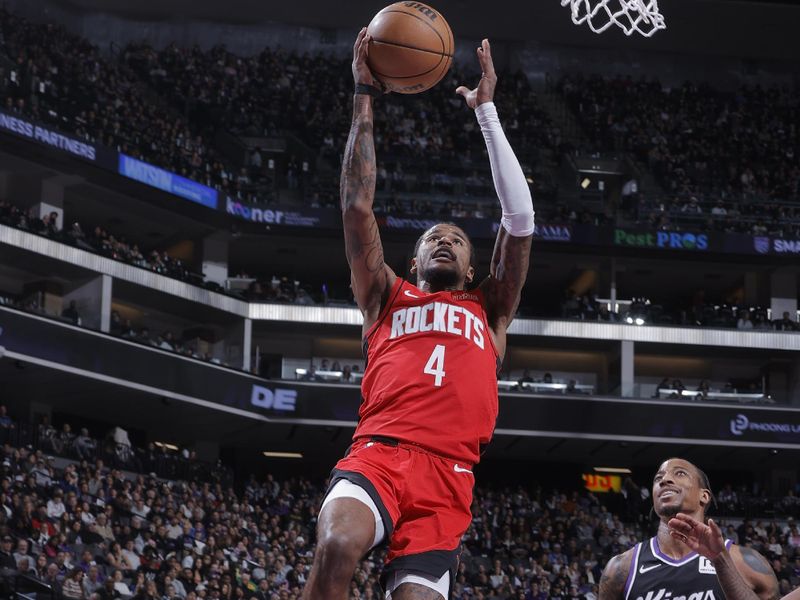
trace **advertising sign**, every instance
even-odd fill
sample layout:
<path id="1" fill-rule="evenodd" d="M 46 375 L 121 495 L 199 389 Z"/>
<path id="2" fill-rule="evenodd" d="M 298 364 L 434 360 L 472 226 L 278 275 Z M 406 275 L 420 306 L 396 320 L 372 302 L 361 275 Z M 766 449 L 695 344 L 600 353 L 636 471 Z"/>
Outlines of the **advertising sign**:
<path id="1" fill-rule="evenodd" d="M 217 209 L 218 192 L 214 189 L 126 155 L 119 154 L 119 170 L 120 174 L 144 184 L 192 201 L 212 209 Z"/>
<path id="2" fill-rule="evenodd" d="M 658 231 L 652 232 L 645 232 L 620 228 L 615 228 L 613 235 L 613 244 L 617 246 L 639 248 L 647 248 L 689 251 L 705 251 L 709 249 L 709 235 L 704 233 Z"/>
<path id="3" fill-rule="evenodd" d="M 622 480 L 620 476 L 616 475 L 606 475 L 594 473 L 584 473 L 582 476 L 585 490 L 596 493 L 621 492 Z"/>
<path id="4" fill-rule="evenodd" d="M 38 123 L 20 115 L 5 112 L 0 110 L 0 132 L 4 132 L 86 161 L 97 164 L 106 168 L 114 168 L 114 160 L 116 153 L 97 145 L 60 132 L 51 127 Z"/>

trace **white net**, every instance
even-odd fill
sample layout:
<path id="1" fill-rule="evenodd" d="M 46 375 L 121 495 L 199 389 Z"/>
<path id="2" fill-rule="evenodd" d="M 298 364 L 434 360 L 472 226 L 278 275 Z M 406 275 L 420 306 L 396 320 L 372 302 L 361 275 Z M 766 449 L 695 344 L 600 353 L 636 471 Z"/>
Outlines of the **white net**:
<path id="1" fill-rule="evenodd" d="M 561 0 L 562 6 L 571 6 L 572 21 L 578 25 L 586 23 L 596 33 L 601 33 L 613 25 L 617 25 L 629 36 L 636 32 L 648 38 L 661 29 L 666 29 L 665 19 L 659 11 L 657 0 Z"/>

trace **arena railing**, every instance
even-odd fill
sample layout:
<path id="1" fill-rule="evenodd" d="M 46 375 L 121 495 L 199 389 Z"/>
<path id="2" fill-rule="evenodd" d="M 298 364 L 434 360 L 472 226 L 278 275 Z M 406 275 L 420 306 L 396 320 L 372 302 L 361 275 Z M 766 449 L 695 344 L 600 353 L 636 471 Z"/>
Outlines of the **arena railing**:
<path id="1" fill-rule="evenodd" d="M 17 447 L 29 445 L 34 449 L 68 460 L 82 460 L 95 461 L 100 459 L 109 466 L 141 474 L 154 473 L 161 478 L 175 480 L 212 479 L 214 474 L 221 476 L 221 480 L 230 483 L 233 479 L 233 473 L 229 468 L 218 463 L 211 463 L 201 460 L 184 458 L 178 454 L 159 450 L 151 457 L 146 450 L 133 445 L 127 448 L 121 448 L 108 437 L 105 439 L 91 438 L 94 443 L 94 449 L 85 448 L 81 453 L 75 443 L 78 436 L 64 438 L 62 432 L 51 427 L 45 428 L 31 424 L 17 424 L 15 430 L 0 430 L 0 441 L 6 441 Z M 79 424 L 81 419 L 76 418 L 75 422 Z"/>
<path id="2" fill-rule="evenodd" d="M 768 394 L 762 393 L 756 393 L 722 392 L 716 391 L 685 390 L 678 390 L 667 388 L 658 388 L 658 397 L 664 399 L 669 399 L 672 395 L 677 394 L 682 398 L 688 398 L 694 400 L 705 400 L 705 399 L 744 403 L 766 403 L 775 404 Z"/>

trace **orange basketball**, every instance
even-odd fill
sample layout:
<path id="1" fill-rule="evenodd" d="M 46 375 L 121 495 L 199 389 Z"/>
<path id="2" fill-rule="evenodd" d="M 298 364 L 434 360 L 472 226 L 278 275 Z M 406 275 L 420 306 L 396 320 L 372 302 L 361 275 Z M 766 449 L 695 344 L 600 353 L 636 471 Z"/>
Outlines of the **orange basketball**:
<path id="1" fill-rule="evenodd" d="M 405 94 L 419 93 L 431 88 L 442 79 L 451 66 L 454 53 L 454 38 L 448 23 L 440 13 L 422 2 L 396 2 L 377 13 L 368 26 L 367 32 L 372 38 L 369 48 L 368 64 L 374 76 L 392 91 Z"/>

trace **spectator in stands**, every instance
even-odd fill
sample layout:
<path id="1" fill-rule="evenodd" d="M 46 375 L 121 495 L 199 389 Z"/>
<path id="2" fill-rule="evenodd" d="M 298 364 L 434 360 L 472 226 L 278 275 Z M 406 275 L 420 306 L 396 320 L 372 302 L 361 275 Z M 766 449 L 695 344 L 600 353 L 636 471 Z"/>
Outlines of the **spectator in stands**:
<path id="1" fill-rule="evenodd" d="M 770 324 L 762 313 L 760 311 L 755 313 L 753 320 L 753 329 L 761 331 L 770 330 L 771 328 Z"/>
<path id="2" fill-rule="evenodd" d="M 0 541 L 0 568 L 12 569 L 16 570 L 17 566 L 16 561 L 12 552 L 13 544 L 13 538 L 8 535 L 4 535 Z"/>
<path id="3" fill-rule="evenodd" d="M 66 508 L 63 502 L 63 493 L 60 488 L 57 488 L 52 499 L 48 500 L 47 505 L 47 517 L 51 519 L 58 520 L 66 512 Z"/>
<path id="4" fill-rule="evenodd" d="M 27 539 L 19 539 L 17 542 L 17 548 L 14 554 L 14 560 L 19 568 L 20 561 L 24 560 L 29 561 L 31 557 L 28 552 L 29 547 Z M 24 569 L 25 571 L 28 569 Z"/>
<path id="5" fill-rule="evenodd" d="M 342 373 L 341 380 L 344 383 L 351 383 L 354 379 L 352 374 L 352 370 L 350 365 L 344 365 L 342 369 Z"/>
<path id="6" fill-rule="evenodd" d="M 14 429 L 15 427 L 14 422 L 7 413 L 7 407 L 4 405 L 0 405 L 0 429 L 5 430 Z"/>
<path id="7" fill-rule="evenodd" d="M 752 330 L 754 326 L 752 320 L 751 322 L 749 311 L 741 311 L 741 312 L 737 321 L 737 329 L 742 330 Z"/>
<path id="8" fill-rule="evenodd" d="M 84 599 L 84 592 L 82 584 L 84 573 L 81 569 L 76 567 L 71 570 L 68 576 L 64 581 L 62 588 L 62 593 L 64 598 L 75 599 Z"/>
<path id="9" fill-rule="evenodd" d="M 711 215 L 716 218 L 721 218 L 727 216 L 728 212 L 722 199 L 721 199 L 716 202 L 715 206 L 711 210 Z"/>
<path id="10" fill-rule="evenodd" d="M 17 564 L 17 569 L 20 574 L 31 576 L 31 575 L 35 576 L 35 569 L 32 563 L 32 559 L 29 557 L 23 557 Z"/>
<path id="11" fill-rule="evenodd" d="M 522 375 L 518 381 L 518 384 L 521 389 L 523 389 L 526 387 L 522 384 L 529 383 L 533 383 L 534 381 L 533 377 L 532 377 L 529 369 L 525 369 Z"/>
<path id="12" fill-rule="evenodd" d="M 149 328 L 145 327 L 140 330 L 137 340 L 141 343 L 148 345 L 154 345 L 153 340 L 150 333 Z"/>
<path id="13" fill-rule="evenodd" d="M 101 513 L 96 516 L 96 522 L 95 529 L 96 533 L 100 535 L 104 540 L 111 541 L 115 539 L 115 535 L 111 527 L 107 522 L 107 517 L 105 513 Z"/>
<path id="14" fill-rule="evenodd" d="M 79 436 L 75 437 L 74 446 L 79 458 L 89 460 L 93 458 L 97 446 L 95 440 L 89 436 L 88 428 L 82 428 Z"/>
<path id="15" fill-rule="evenodd" d="M 696 196 L 691 196 L 687 202 L 685 202 L 681 208 L 681 212 L 688 215 L 699 215 L 703 213 L 702 209 L 699 204 Z"/>
<path id="16" fill-rule="evenodd" d="M 62 311 L 61 316 L 76 325 L 81 325 L 81 318 L 79 313 L 77 309 L 76 300 L 70 300 L 68 307 Z"/>
<path id="17" fill-rule="evenodd" d="M 128 585 L 124 580 L 123 574 L 121 570 L 115 569 L 112 576 L 109 580 L 115 593 L 114 595 L 117 596 L 127 597 L 132 595 L 132 591 Z"/>
<path id="18" fill-rule="evenodd" d="M 71 451 L 73 445 L 74 437 L 69 423 L 64 423 L 60 432 L 52 438 L 51 442 L 53 448 L 56 453 L 61 454 L 67 453 Z"/>
<path id="19" fill-rule="evenodd" d="M 780 331 L 797 331 L 797 324 L 790 318 L 790 314 L 788 311 L 784 311 L 781 319 L 774 321 L 774 326 L 775 330 Z"/>
<path id="20" fill-rule="evenodd" d="M 123 321 L 121 315 L 116 310 L 112 310 L 111 314 L 110 323 L 110 331 L 111 335 L 120 336 L 122 335 L 123 327 Z"/>
<path id="21" fill-rule="evenodd" d="M 564 391 L 568 394 L 581 394 L 584 392 L 577 388 L 577 381 L 574 379 L 570 379 Z"/>
<path id="22" fill-rule="evenodd" d="M 84 597 L 88 599 L 102 588 L 103 584 L 103 580 L 100 575 L 100 571 L 97 565 L 92 562 L 87 570 L 86 575 L 82 582 Z"/>

